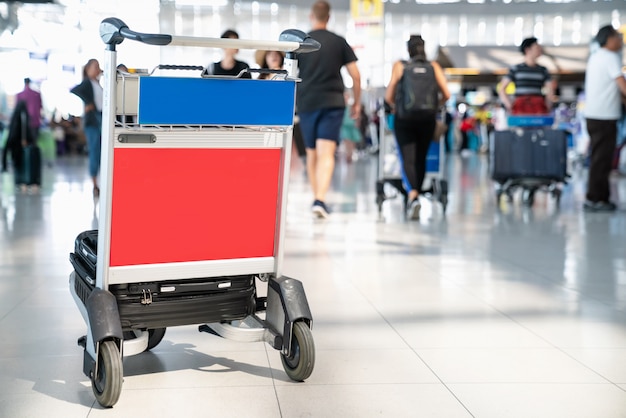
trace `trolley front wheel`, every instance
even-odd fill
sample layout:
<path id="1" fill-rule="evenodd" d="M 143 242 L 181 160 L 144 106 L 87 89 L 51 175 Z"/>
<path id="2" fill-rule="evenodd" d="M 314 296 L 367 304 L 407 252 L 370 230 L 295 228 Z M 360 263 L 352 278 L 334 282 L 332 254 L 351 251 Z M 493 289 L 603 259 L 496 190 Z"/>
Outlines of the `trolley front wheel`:
<path id="1" fill-rule="evenodd" d="M 552 193 L 553 196 L 555 200 L 555 204 L 558 209 L 560 206 L 560 202 L 562 194 L 562 190 L 558 188 L 555 188 Z"/>
<path id="2" fill-rule="evenodd" d="M 148 344 L 146 350 L 147 351 L 151 350 L 159 344 L 163 338 L 165 334 L 166 330 L 166 328 L 159 328 L 155 329 L 149 329 L 148 331 L 149 335 L 148 340 Z"/>
<path id="3" fill-rule="evenodd" d="M 523 190 L 523 203 L 528 207 L 532 207 L 534 203 L 535 191 L 534 189 L 527 189 Z"/>
<path id="4" fill-rule="evenodd" d="M 303 381 L 309 377 L 313 371 L 315 360 L 315 351 L 312 333 L 309 327 L 303 321 L 294 323 L 291 346 L 291 355 L 288 357 L 281 353 L 281 360 L 286 373 L 293 381 Z"/>
<path id="5" fill-rule="evenodd" d="M 108 340 L 100 343 L 98 358 L 98 372 L 91 376 L 92 389 L 98 403 L 104 407 L 112 407 L 118 400 L 121 393 L 123 379 L 122 362 L 120 352 L 114 341 Z"/>

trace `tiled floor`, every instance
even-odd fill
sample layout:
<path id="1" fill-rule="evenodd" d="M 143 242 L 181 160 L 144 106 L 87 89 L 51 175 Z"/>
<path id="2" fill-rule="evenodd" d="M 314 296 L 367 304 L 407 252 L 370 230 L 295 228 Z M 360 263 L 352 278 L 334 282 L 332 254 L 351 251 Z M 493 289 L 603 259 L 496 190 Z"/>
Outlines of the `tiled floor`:
<path id="1" fill-rule="evenodd" d="M 288 208 L 284 273 L 303 281 L 314 317 L 316 367 L 306 383 L 291 383 L 282 368 L 278 352 L 261 343 L 243 344 L 196 332 L 197 326 L 169 328 L 162 343 L 151 352 L 124 359 L 124 384 L 120 399 L 113 409 L 105 410 L 95 402 L 88 379 L 82 374 L 82 352 L 75 342 L 87 329 L 70 295 L 67 282 L 71 267 L 67 258 L 77 233 L 98 225 L 84 158 L 64 158 L 46 169 L 43 190 L 35 195 L 14 193 L 10 174 L 3 174 L 0 203 L 0 417 L 325 417 L 568 417 L 603 418 L 626 417 L 626 178 L 614 177 L 614 194 L 623 209 L 613 214 L 583 214 L 580 209 L 584 191 L 584 171 L 574 170 L 571 184 L 565 187 L 560 211 L 545 195 L 538 195 L 534 208 L 527 210 L 517 202 L 503 202 L 498 210 L 484 157 L 454 158 L 449 160 L 450 201 L 445 218 L 438 207 L 424 201 L 422 221 L 404 222 L 399 199 L 387 201 L 379 218 L 375 201 L 376 164 L 374 159 L 363 159 L 349 165 L 340 161 L 329 200 L 334 215 L 326 221 L 314 221 L 309 214 L 311 199 L 299 159 L 293 162 Z"/>

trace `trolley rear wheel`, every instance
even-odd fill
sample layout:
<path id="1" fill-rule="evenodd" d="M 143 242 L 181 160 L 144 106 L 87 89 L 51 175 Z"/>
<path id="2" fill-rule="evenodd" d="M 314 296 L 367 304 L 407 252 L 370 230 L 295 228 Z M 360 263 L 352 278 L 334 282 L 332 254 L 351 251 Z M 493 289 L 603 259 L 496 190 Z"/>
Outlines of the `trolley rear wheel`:
<path id="1" fill-rule="evenodd" d="M 91 376 L 92 389 L 96 399 L 101 406 L 106 407 L 112 407 L 118 400 L 121 393 L 123 379 L 122 362 L 120 351 L 114 341 L 109 340 L 100 342 L 98 358 L 98 368 L 97 373 Z"/>
<path id="2" fill-rule="evenodd" d="M 315 362 L 315 351 L 312 333 L 309 327 L 304 322 L 300 321 L 294 324 L 291 345 L 291 355 L 288 357 L 281 353 L 281 360 L 285 371 L 290 378 L 295 381 L 303 381 L 309 377 L 313 370 Z"/>

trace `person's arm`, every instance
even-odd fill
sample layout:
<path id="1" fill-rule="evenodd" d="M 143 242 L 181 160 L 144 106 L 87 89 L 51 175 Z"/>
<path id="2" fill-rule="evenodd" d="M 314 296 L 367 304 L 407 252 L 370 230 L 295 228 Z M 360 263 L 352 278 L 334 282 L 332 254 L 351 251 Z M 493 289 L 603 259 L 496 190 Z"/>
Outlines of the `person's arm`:
<path id="1" fill-rule="evenodd" d="M 621 94 L 621 99 L 625 106 L 626 104 L 626 79 L 624 76 L 620 76 L 616 78 L 616 84 L 617 84 Z"/>
<path id="2" fill-rule="evenodd" d="M 441 105 L 445 104 L 450 97 L 450 93 L 447 85 L 447 81 L 444 73 L 441 67 L 437 62 L 434 61 L 430 64 L 433 66 L 435 78 L 440 90 L 442 94 L 442 101 Z"/>
<path id="3" fill-rule="evenodd" d="M 351 118 L 355 120 L 359 119 L 361 114 L 361 79 L 360 72 L 355 60 L 345 65 L 346 69 L 348 73 L 352 79 L 353 83 L 352 92 L 353 90 L 353 103 L 351 107 Z"/>
<path id="4" fill-rule="evenodd" d="M 543 90 L 545 94 L 545 100 L 546 106 L 549 111 L 551 111 L 554 103 L 555 102 L 554 89 L 554 85 L 553 81 L 550 77 L 550 76 L 546 69 L 547 77 L 548 77 L 545 82 Z"/>
<path id="5" fill-rule="evenodd" d="M 385 94 L 385 100 L 394 111 L 395 101 L 396 90 L 397 86 L 402 74 L 404 65 L 399 61 L 393 64 L 391 78 L 388 84 Z"/>
<path id="6" fill-rule="evenodd" d="M 500 99 L 506 110 L 510 112 L 512 107 L 512 105 L 510 99 L 506 93 L 506 89 L 508 86 L 512 81 L 508 76 L 504 76 L 498 88 L 498 95 Z"/>

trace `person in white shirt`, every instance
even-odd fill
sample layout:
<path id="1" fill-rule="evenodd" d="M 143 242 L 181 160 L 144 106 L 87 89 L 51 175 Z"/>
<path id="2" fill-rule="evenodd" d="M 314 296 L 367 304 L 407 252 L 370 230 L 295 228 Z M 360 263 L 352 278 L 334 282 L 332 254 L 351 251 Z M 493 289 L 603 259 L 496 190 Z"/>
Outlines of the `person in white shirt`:
<path id="1" fill-rule="evenodd" d="M 621 101 L 626 102 L 626 80 L 622 72 L 622 64 L 619 53 L 623 46 L 622 34 L 609 25 L 600 28 L 596 36 L 596 40 L 601 47 L 590 56 L 587 65 L 585 81 L 585 87 L 586 101 L 584 110 L 591 151 L 586 199 L 582 209 L 589 212 L 608 211 L 615 211 L 616 205 L 610 200 L 609 176 L 611 171 L 613 154 L 616 146 L 617 130 L 617 121 L 621 115 Z"/>

